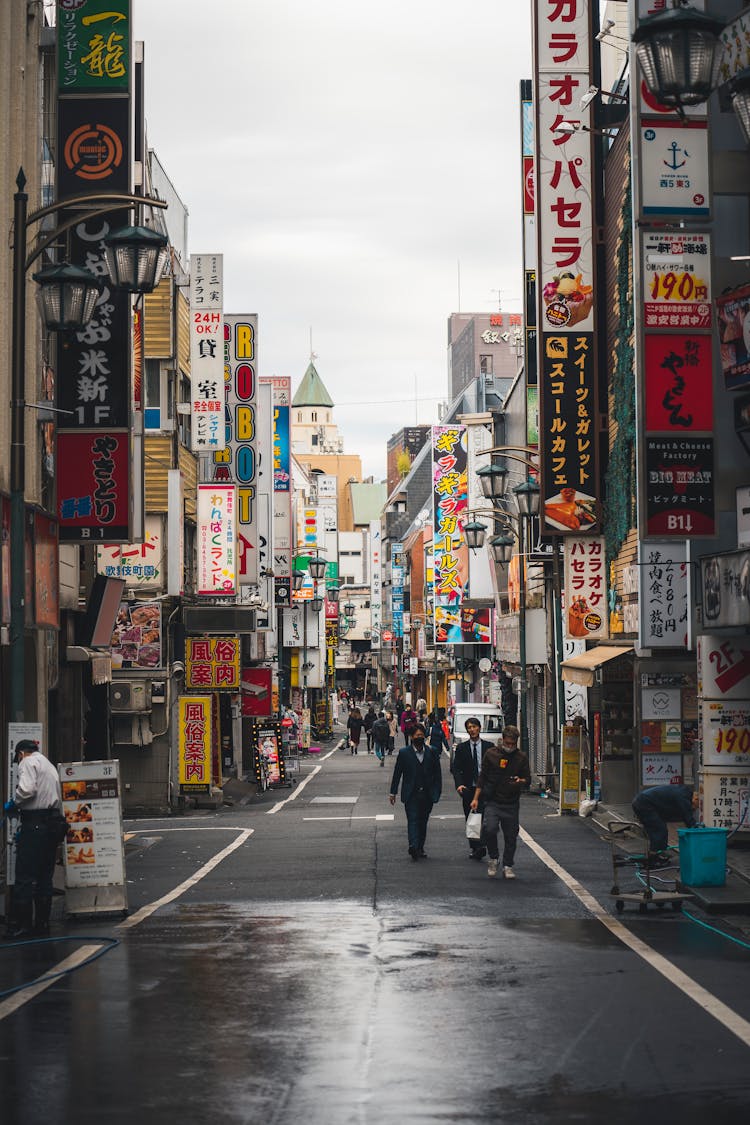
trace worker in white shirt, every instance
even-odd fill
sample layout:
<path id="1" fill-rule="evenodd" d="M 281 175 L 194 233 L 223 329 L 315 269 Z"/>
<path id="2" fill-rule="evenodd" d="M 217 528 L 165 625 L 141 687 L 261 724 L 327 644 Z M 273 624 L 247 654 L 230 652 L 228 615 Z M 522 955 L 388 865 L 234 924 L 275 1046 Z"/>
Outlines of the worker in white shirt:
<path id="1" fill-rule="evenodd" d="M 60 838 L 58 826 L 62 812 L 62 794 L 57 770 L 41 752 L 35 740 L 23 739 L 15 747 L 19 762 L 18 779 L 14 797 L 3 805 L 6 815 L 20 814 L 20 830 L 17 841 L 16 867 L 12 917 L 5 937 L 12 939 L 48 934 L 56 851 Z"/>

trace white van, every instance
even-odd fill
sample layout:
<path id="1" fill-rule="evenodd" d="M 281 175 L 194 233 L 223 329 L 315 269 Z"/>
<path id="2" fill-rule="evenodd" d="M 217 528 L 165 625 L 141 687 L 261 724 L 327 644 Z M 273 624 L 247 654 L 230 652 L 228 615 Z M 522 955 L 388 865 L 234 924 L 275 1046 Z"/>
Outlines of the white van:
<path id="1" fill-rule="evenodd" d="M 480 721 L 481 727 L 481 737 L 491 741 L 494 745 L 500 738 L 503 726 L 503 716 L 501 708 L 494 704 L 467 703 L 462 702 L 455 705 L 451 728 L 451 762 L 456 744 L 469 738 L 465 726 L 467 719 L 474 717 Z"/>

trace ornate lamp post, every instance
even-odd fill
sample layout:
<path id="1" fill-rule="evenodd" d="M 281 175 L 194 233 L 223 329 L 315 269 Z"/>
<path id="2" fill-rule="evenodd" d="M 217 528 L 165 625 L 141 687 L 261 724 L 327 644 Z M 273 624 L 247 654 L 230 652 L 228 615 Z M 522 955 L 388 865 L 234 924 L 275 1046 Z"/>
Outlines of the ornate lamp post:
<path id="1" fill-rule="evenodd" d="M 23 720 L 25 707 L 24 633 L 25 627 L 25 456 L 24 427 L 25 416 L 26 272 L 43 253 L 60 242 L 60 238 L 80 220 L 80 214 L 64 219 L 30 250 L 26 250 L 29 230 L 47 217 L 85 205 L 92 215 L 102 215 L 125 206 L 166 208 L 166 202 L 146 197 L 111 192 L 70 198 L 29 213 L 25 174 L 22 168 L 18 171 L 14 198 L 11 370 L 11 560 L 10 721 Z M 46 328 L 53 331 L 79 331 L 91 318 L 101 288 L 98 280 L 87 271 L 66 262 L 39 271 L 33 276 L 41 288 L 41 308 Z M 127 228 L 129 232 L 127 258 L 110 281 L 133 292 L 147 292 L 154 288 L 163 266 L 167 237 L 145 228 Z M 122 232 L 114 232 L 109 241 L 114 242 Z"/>
<path id="2" fill-rule="evenodd" d="M 705 102 L 717 84 L 721 47 L 719 36 L 724 27 L 723 22 L 687 5 L 684 0 L 677 0 L 672 8 L 642 20 L 633 36 L 637 55 L 646 84 L 662 105 L 670 106 L 679 112 L 685 107 Z"/>

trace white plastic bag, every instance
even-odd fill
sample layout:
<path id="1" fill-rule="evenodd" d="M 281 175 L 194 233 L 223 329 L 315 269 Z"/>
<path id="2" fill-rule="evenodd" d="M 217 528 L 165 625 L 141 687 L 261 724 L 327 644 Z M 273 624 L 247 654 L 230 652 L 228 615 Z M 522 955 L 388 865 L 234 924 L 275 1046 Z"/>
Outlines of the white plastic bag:
<path id="1" fill-rule="evenodd" d="M 482 824 L 482 814 L 478 812 L 470 812 L 467 817 L 466 822 L 466 837 L 471 840 L 478 840 L 481 838 Z"/>

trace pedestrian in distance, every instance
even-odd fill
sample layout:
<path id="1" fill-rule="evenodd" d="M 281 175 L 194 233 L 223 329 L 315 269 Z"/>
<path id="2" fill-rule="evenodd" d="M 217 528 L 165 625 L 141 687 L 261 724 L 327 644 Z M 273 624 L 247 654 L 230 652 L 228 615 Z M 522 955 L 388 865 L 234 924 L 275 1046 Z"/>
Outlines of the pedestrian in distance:
<path id="1" fill-rule="evenodd" d="M 427 729 L 427 739 L 430 747 L 439 757 L 443 750 L 449 752 L 450 746 L 442 725 L 436 713 L 434 711 L 429 718 Z"/>
<path id="2" fill-rule="evenodd" d="M 427 857 L 424 849 L 428 822 L 433 806 L 439 801 L 442 788 L 442 774 L 439 756 L 431 751 L 425 744 L 426 733 L 423 725 L 417 723 L 410 737 L 410 743 L 399 751 L 394 767 L 389 796 L 390 804 L 394 806 L 399 788 L 407 819 L 408 851 L 413 861 Z"/>
<path id="3" fill-rule="evenodd" d="M 6 937 L 12 939 L 46 935 L 49 931 L 56 851 L 61 838 L 57 828 L 62 816 L 62 794 L 57 770 L 41 752 L 36 741 L 25 739 L 18 742 L 15 748 L 19 763 L 17 784 L 14 796 L 3 805 L 6 816 L 20 814 L 20 830 L 17 841 L 15 881 L 13 896 L 13 910 Z"/>
<path id="4" fill-rule="evenodd" d="M 396 736 L 398 731 L 398 719 L 392 710 L 386 709 L 385 716 L 389 724 L 390 734 L 388 748 L 388 755 L 390 756 L 394 753 Z"/>
<path id="5" fill-rule="evenodd" d="M 648 861 L 651 866 L 665 866 L 671 861 L 665 853 L 668 846 L 668 822 L 673 821 L 683 821 L 688 828 L 695 825 L 694 811 L 698 808 L 698 796 L 690 786 L 666 784 L 645 788 L 632 800 L 632 808 L 637 818 L 646 831 L 649 843 Z"/>
<path id="6" fill-rule="evenodd" d="M 374 722 L 371 729 L 371 735 L 374 746 L 374 751 L 379 761 L 380 766 L 384 767 L 384 759 L 388 752 L 390 736 L 390 725 L 385 715 L 382 711 Z"/>
<path id="7" fill-rule="evenodd" d="M 499 861 L 498 831 L 502 829 L 504 844 L 502 863 L 505 879 L 515 879 L 513 867 L 519 828 L 520 793 L 529 786 L 531 778 L 528 757 L 517 747 L 520 733 L 517 727 L 509 725 L 504 728 L 500 742 L 486 751 L 482 758 L 478 779 L 470 806 L 471 811 L 478 811 L 480 800 L 484 802 L 482 836 L 482 841 L 488 848 L 488 876 L 496 877 Z"/>
<path id="8" fill-rule="evenodd" d="M 469 738 L 457 744 L 454 751 L 452 773 L 456 789 L 461 799 L 465 818 L 468 818 L 478 781 L 483 758 L 485 753 L 493 748 L 494 744 L 490 741 L 481 738 L 481 724 L 479 718 L 469 716 L 464 725 Z M 481 840 L 468 840 L 470 858 L 479 862 L 487 853 L 487 848 Z M 484 813 L 484 803 L 481 796 L 476 811 Z"/>
<path id="9" fill-rule="evenodd" d="M 361 734 L 363 725 L 363 718 L 358 707 L 355 706 L 350 713 L 347 723 L 347 728 L 350 745 L 351 754 L 356 756 L 361 738 Z"/>
<path id="10" fill-rule="evenodd" d="M 367 745 L 367 750 L 368 754 L 373 752 L 372 739 L 371 730 L 377 718 L 373 703 L 369 703 L 367 712 L 364 717 L 363 726 L 365 732 Z"/>
<path id="11" fill-rule="evenodd" d="M 419 720 L 416 711 L 409 705 L 402 713 L 400 717 L 399 725 L 404 738 L 404 746 L 408 746 L 410 741 L 411 736 Z"/>

